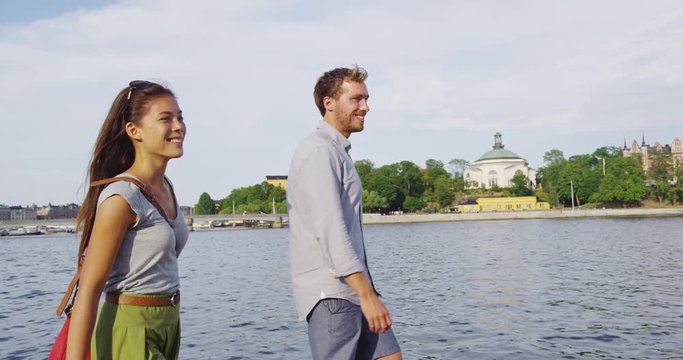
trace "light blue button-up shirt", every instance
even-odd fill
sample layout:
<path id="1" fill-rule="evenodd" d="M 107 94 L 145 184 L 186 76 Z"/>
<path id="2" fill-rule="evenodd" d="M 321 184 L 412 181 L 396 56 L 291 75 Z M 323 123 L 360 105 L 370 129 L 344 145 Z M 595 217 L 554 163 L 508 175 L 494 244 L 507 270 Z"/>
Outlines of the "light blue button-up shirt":
<path id="1" fill-rule="evenodd" d="M 303 321 L 319 300 L 326 298 L 342 298 L 359 305 L 358 296 L 344 280 L 345 276 L 362 271 L 371 282 L 366 264 L 362 225 L 362 189 L 360 179 L 348 151 L 351 147 L 350 141 L 324 120 L 315 131 L 303 140 L 296 150 L 290 166 L 287 188 L 287 204 L 289 219 L 290 260 L 293 291 L 299 319 Z"/>

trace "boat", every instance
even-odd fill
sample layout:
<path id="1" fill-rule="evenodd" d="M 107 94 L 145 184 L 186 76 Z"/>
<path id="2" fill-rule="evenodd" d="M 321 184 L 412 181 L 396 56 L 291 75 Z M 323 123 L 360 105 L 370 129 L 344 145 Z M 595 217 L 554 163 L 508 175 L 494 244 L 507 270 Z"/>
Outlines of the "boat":
<path id="1" fill-rule="evenodd" d="M 21 227 L 6 229 L 6 236 L 14 236 L 35 235 L 41 235 L 45 234 L 45 231 L 41 228 L 43 227 L 35 226 L 23 226 L 25 227 Z"/>

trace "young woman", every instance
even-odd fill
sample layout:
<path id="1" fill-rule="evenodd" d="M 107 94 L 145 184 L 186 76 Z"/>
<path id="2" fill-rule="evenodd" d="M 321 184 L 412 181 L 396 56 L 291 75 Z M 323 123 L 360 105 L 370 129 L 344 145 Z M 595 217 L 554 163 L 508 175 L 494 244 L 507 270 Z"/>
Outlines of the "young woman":
<path id="1" fill-rule="evenodd" d="M 72 312 L 67 344 L 67 359 L 84 359 L 88 350 L 95 359 L 174 359 L 178 357 L 180 337 L 178 257 L 188 238 L 187 228 L 170 183 L 164 174 L 169 160 L 182 156 L 186 127 L 174 94 L 168 89 L 156 83 L 136 80 L 118 93 L 99 133 L 94 149 L 89 169 L 90 186 L 77 220 L 79 227 L 83 231 L 79 251 L 80 278 Z M 95 322 L 101 292 L 106 292 L 104 304 Z M 136 182 L 117 179 L 101 181 L 113 177 L 131 179 Z"/>

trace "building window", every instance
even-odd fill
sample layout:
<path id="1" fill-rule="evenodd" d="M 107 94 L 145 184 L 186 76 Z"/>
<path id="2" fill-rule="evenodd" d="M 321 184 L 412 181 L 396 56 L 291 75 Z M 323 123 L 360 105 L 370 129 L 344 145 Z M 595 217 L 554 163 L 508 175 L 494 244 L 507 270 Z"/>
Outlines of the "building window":
<path id="1" fill-rule="evenodd" d="M 488 182 L 489 188 L 496 187 L 498 184 L 497 173 L 495 170 L 491 170 L 488 174 Z"/>

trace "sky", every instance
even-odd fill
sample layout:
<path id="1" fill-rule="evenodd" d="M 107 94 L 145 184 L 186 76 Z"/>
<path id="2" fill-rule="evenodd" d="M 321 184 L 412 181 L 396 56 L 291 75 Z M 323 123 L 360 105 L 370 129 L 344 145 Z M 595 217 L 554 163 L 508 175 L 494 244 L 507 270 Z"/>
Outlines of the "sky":
<path id="1" fill-rule="evenodd" d="M 0 1 L 0 11 L 0 204 L 15 205 L 80 203 L 84 197 L 86 171 L 97 133 L 117 92 L 134 79 L 146 79 L 168 85 L 176 94 L 188 126 L 184 157 L 170 161 L 167 174 L 174 183 L 180 205 L 194 205 L 203 191 L 220 200 L 233 189 L 260 183 L 268 175 L 286 175 L 295 146 L 321 121 L 311 93 L 318 77 L 329 69 L 357 64 L 367 69 L 370 109 L 363 132 L 351 135 L 353 159 L 370 159 L 378 166 L 409 160 L 423 167 L 428 158 L 446 163 L 455 158 L 473 161 L 492 148 L 496 131 L 501 133 L 504 146 L 527 160 L 532 168 L 543 167 L 543 153 L 559 148 L 566 156 L 591 153 L 601 146 L 623 146 L 624 141 L 670 144 L 675 137 L 683 137 L 683 2 L 677 0 L 527 1 L 414 1 L 194 0 L 53 1 L 49 0 Z"/>

